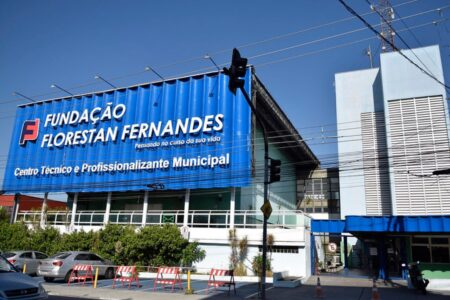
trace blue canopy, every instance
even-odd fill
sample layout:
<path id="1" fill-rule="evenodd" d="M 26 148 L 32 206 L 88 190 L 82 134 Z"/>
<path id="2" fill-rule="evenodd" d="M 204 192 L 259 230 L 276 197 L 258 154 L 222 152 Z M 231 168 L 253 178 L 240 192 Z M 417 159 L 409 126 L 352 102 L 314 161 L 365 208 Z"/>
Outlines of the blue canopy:
<path id="1" fill-rule="evenodd" d="M 312 220 L 312 232 L 317 233 L 350 233 L 373 232 L 400 233 L 450 233 L 450 215 L 441 215 L 437 216 L 347 216 L 345 220 Z"/>

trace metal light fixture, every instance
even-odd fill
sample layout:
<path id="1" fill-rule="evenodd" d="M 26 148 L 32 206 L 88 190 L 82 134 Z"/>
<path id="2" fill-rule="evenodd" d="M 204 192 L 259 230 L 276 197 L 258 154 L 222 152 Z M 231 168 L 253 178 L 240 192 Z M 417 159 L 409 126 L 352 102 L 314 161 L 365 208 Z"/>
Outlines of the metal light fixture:
<path id="1" fill-rule="evenodd" d="M 99 75 L 95 75 L 94 77 L 95 79 L 99 79 L 101 80 L 112 87 L 112 88 L 117 89 L 117 87 L 108 81 L 104 79 L 104 78 Z"/>
<path id="2" fill-rule="evenodd" d="M 59 86 L 55 84 L 53 84 L 49 87 L 54 88 L 56 88 L 72 96 L 74 96 L 74 95 L 65 89 L 64 89 Z"/>
<path id="3" fill-rule="evenodd" d="M 37 102 L 35 100 L 22 94 L 18 92 L 13 92 L 12 95 L 15 96 L 19 96 L 23 98 L 27 99 L 33 102 Z"/>
<path id="4" fill-rule="evenodd" d="M 203 58 L 205 59 L 209 59 L 217 69 L 220 73 L 221 70 L 219 66 L 218 66 L 214 60 L 210 55 L 206 54 Z"/>
<path id="5" fill-rule="evenodd" d="M 150 66 L 146 66 L 145 69 L 145 71 L 149 71 L 153 73 L 158 76 L 161 80 L 165 81 L 165 78 L 162 76 L 151 67 Z"/>

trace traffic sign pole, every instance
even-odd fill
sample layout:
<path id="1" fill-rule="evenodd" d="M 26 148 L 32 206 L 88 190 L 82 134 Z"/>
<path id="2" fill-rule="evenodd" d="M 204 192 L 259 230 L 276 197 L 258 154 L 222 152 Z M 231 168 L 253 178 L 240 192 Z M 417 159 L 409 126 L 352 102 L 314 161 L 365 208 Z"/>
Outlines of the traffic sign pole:
<path id="1" fill-rule="evenodd" d="M 248 94 L 244 88 L 244 80 L 240 78 L 245 76 L 246 71 L 247 59 L 241 57 L 237 49 L 233 49 L 232 61 L 230 69 L 224 68 L 224 73 L 230 77 L 229 88 L 235 95 L 238 87 L 243 95 L 262 130 L 264 141 L 264 205 L 269 202 L 268 197 L 269 171 L 269 153 L 267 131 L 263 120 L 258 113 Z M 266 280 L 267 239 L 267 222 L 268 218 L 267 214 L 263 214 L 263 235 L 262 263 L 261 286 L 261 299 L 265 300 Z M 270 203 L 268 204 L 271 210 Z"/>

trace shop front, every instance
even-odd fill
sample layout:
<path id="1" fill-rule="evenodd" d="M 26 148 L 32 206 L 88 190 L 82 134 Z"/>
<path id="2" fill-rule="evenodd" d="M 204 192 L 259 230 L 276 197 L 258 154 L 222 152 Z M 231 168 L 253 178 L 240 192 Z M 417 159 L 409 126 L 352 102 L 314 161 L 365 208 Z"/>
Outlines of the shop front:
<path id="1" fill-rule="evenodd" d="M 324 235 L 341 236 L 341 254 L 343 258 L 343 275 L 366 276 L 372 278 L 389 279 L 408 278 L 407 265 L 412 262 L 420 262 L 420 268 L 424 274 L 424 278 L 431 279 L 431 283 L 443 281 L 450 284 L 450 216 L 396 216 L 380 217 L 358 216 L 347 216 L 345 220 L 312 220 L 312 234 L 317 236 Z M 313 271 L 316 266 L 311 266 Z"/>

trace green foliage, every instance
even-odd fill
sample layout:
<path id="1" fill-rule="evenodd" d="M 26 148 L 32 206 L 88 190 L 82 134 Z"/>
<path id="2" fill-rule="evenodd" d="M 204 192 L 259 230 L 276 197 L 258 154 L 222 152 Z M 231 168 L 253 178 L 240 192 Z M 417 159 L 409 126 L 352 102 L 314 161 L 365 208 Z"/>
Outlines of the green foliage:
<path id="1" fill-rule="evenodd" d="M 119 262 L 118 257 L 121 249 L 116 249 L 116 244 L 118 244 L 122 236 L 130 233 L 134 233 L 134 227 L 129 227 L 117 225 L 109 224 L 103 229 L 99 231 L 98 236 L 98 254 L 104 258 L 115 262 Z"/>
<path id="2" fill-rule="evenodd" d="M 202 260 L 206 257 L 206 251 L 200 248 L 197 241 L 192 243 L 189 243 L 182 253 L 182 259 L 183 265 L 189 267 L 193 265 L 193 264 Z"/>
<path id="3" fill-rule="evenodd" d="M 54 253 L 58 252 L 61 246 L 61 236 L 58 230 L 54 228 L 48 227 L 44 229 L 38 229 L 34 231 L 29 231 L 30 235 L 30 245 L 29 249 L 31 249 L 45 253 Z M 22 249 L 18 248 L 16 249 Z"/>
<path id="4" fill-rule="evenodd" d="M 0 207 L 0 223 L 7 222 L 9 221 L 10 216 L 7 211 L 4 207 Z"/>
<path id="5" fill-rule="evenodd" d="M 16 223 L 11 225 L 7 223 L 0 223 L 0 248 L 4 251 L 11 250 L 24 249 L 28 249 L 30 245 L 30 235 L 28 230 L 26 226 L 20 223 Z"/>
<path id="6" fill-rule="evenodd" d="M 263 259 L 261 254 L 259 254 L 253 258 L 252 264 L 252 268 L 253 272 L 259 276 L 261 275 L 262 271 L 262 265 Z M 271 270 L 271 262 L 269 258 L 268 260 L 266 256 L 266 272 L 270 272 Z"/>
<path id="7" fill-rule="evenodd" d="M 0 223 L 0 246 L 3 251 L 32 249 L 46 253 L 50 255 L 63 251 L 87 250 L 97 253 L 104 258 L 109 259 L 116 264 L 150 266 L 174 266 L 182 264 L 187 265 L 203 260 L 205 256 L 205 251 L 201 249 L 197 243 L 190 243 L 182 237 L 179 230 L 175 225 L 155 226 L 150 226 L 137 230 L 133 227 L 126 227 L 118 225 L 108 225 L 98 232 L 88 232 L 80 231 L 62 235 L 55 229 L 50 227 L 43 229 L 28 229 L 24 224 L 18 223 L 11 225 L 7 223 Z"/>
<path id="8" fill-rule="evenodd" d="M 83 231 L 78 231 L 68 234 L 63 234 L 61 237 L 61 249 L 58 251 L 65 251 L 69 250 L 74 251 L 88 251 L 92 250 L 92 251 L 96 252 L 96 240 L 99 234 L 92 231 L 87 232 Z"/>

